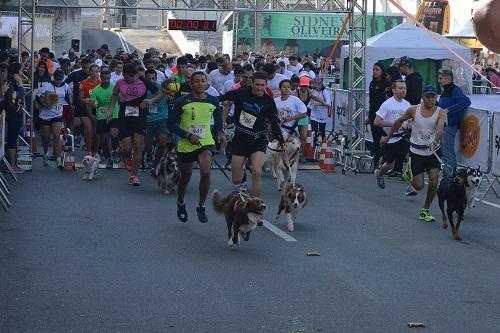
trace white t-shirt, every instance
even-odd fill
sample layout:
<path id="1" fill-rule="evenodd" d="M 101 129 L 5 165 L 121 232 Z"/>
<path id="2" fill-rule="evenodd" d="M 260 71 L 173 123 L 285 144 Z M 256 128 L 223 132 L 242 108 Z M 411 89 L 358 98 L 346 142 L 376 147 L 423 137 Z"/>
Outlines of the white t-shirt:
<path id="1" fill-rule="evenodd" d="M 393 96 L 384 102 L 376 113 L 376 116 L 379 116 L 383 120 L 387 122 L 394 122 L 402 116 L 407 110 L 411 105 L 409 102 L 404 99 L 399 103 Z M 390 138 L 388 142 L 389 144 L 397 142 L 403 138 L 397 136 L 397 134 L 403 132 L 402 128 L 406 127 L 403 123 L 403 126 Z M 390 129 L 390 127 L 384 127 L 387 133 Z M 396 135 L 396 137 L 393 136 Z"/>
<path id="2" fill-rule="evenodd" d="M 219 93 L 222 92 L 225 81 L 232 80 L 234 81 L 234 76 L 233 72 L 228 73 L 230 74 L 225 75 L 221 74 L 219 70 L 220 69 L 216 69 L 211 72 L 210 71 L 209 77 L 210 85 L 214 87 Z"/>
<path id="3" fill-rule="evenodd" d="M 287 100 L 283 101 L 280 96 L 274 99 L 278 111 L 278 115 L 280 119 L 286 116 L 294 116 L 300 114 L 307 114 L 307 109 L 305 105 L 298 97 L 294 96 L 288 96 Z M 288 127 L 292 127 L 297 120 L 291 120 L 293 121 L 288 121 L 283 124 Z M 282 127 L 281 129 L 284 133 L 289 130 Z"/>
<path id="4" fill-rule="evenodd" d="M 287 67 L 289 64 L 289 59 L 286 57 L 279 57 L 276 62 L 279 64 L 279 62 L 284 62 Z"/>
<path id="5" fill-rule="evenodd" d="M 116 83 L 118 80 L 123 79 L 123 74 L 116 74 L 116 72 L 112 72 L 111 75 L 111 81 L 114 83 Z"/>
<path id="6" fill-rule="evenodd" d="M 328 106 L 325 106 L 311 99 L 309 106 L 311 110 L 311 114 L 310 119 L 315 121 L 319 123 L 326 123 L 328 119 Z M 319 91 L 315 89 L 311 91 L 311 96 L 315 96 L 322 99 L 329 105 L 331 105 L 331 96 L 329 92 L 324 90 Z"/>
<path id="7" fill-rule="evenodd" d="M 296 65 L 292 65 L 290 64 L 289 63 L 288 68 L 293 74 L 298 75 L 298 73 L 302 70 L 303 66 L 302 64 L 298 63 Z"/>
<path id="8" fill-rule="evenodd" d="M 63 110 L 62 106 L 67 104 L 65 97 L 69 91 L 67 83 L 60 87 L 56 87 L 51 83 L 46 83 L 39 89 L 38 94 L 39 97 L 43 97 L 47 92 L 54 93 L 58 94 L 58 103 L 50 108 L 46 107 L 42 107 L 39 113 L 39 117 L 44 120 L 48 120 L 60 117 L 63 115 Z"/>
<path id="9" fill-rule="evenodd" d="M 273 79 L 267 81 L 267 84 L 268 88 L 272 90 L 274 98 L 275 97 L 279 97 L 281 94 L 279 87 L 279 83 L 284 80 L 287 80 L 288 78 L 282 74 L 276 73 Z"/>
<path id="10" fill-rule="evenodd" d="M 155 69 L 155 71 L 157 75 L 157 80 L 156 82 L 161 85 L 161 83 L 165 81 L 166 79 L 166 77 L 164 73 L 160 71 Z"/>
<path id="11" fill-rule="evenodd" d="M 290 78 L 294 75 L 293 74 L 290 70 L 285 69 L 284 73 L 282 74 L 285 76 L 289 79 L 292 79 Z"/>
<path id="12" fill-rule="evenodd" d="M 173 74 L 172 70 L 168 67 L 167 68 L 166 66 L 165 71 L 164 73 L 166 78 L 168 78 Z"/>

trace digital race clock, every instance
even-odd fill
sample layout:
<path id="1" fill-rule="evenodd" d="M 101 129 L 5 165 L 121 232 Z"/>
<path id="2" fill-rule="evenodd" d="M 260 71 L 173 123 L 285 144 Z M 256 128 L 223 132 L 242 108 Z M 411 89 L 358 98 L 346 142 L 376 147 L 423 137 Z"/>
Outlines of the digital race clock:
<path id="1" fill-rule="evenodd" d="M 174 19 L 168 19 L 168 29 L 171 30 L 199 31 L 217 31 L 217 20 L 196 20 Z"/>

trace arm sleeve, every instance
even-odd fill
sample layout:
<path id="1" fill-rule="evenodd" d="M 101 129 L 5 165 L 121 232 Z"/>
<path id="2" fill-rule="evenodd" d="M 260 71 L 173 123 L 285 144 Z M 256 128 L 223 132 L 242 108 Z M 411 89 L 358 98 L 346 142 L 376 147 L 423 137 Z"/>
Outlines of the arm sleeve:
<path id="1" fill-rule="evenodd" d="M 270 99 L 271 103 L 268 105 L 270 106 L 267 110 L 267 116 L 271 124 L 272 130 L 273 133 L 280 143 L 282 144 L 285 142 L 281 131 L 280 125 L 280 120 L 278 116 L 278 112 L 274 100 Z"/>
<path id="2" fill-rule="evenodd" d="M 470 106 L 471 102 L 469 98 L 463 94 L 461 90 L 457 87 L 453 90 L 452 96 L 453 104 L 447 108 L 450 113 L 460 112 L 464 110 Z"/>
<path id="3" fill-rule="evenodd" d="M 223 125 L 222 113 L 223 113 L 221 108 L 218 103 L 216 99 L 213 104 L 216 106 L 216 110 L 215 110 L 213 115 L 214 121 L 214 132 L 217 134 L 222 131 Z"/>
<path id="4" fill-rule="evenodd" d="M 168 117 L 167 124 L 170 131 L 184 138 L 187 136 L 188 132 L 184 131 L 179 125 L 182 111 L 182 100 L 177 100 L 174 105 L 173 110 L 172 110 L 168 113 Z"/>

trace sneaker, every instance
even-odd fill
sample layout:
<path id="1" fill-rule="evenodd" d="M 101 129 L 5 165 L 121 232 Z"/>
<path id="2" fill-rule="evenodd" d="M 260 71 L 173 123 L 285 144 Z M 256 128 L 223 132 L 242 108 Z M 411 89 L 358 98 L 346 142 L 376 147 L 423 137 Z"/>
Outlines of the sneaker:
<path id="1" fill-rule="evenodd" d="M 184 205 L 177 203 L 177 216 L 180 221 L 184 223 L 187 222 L 188 219 L 188 215 L 185 207 L 185 203 Z"/>
<path id="2" fill-rule="evenodd" d="M 60 169 L 64 168 L 63 167 L 62 161 L 61 158 L 57 158 L 56 163 L 56 167 Z"/>
<path id="3" fill-rule="evenodd" d="M 112 159 L 110 158 L 108 158 L 106 164 L 106 169 L 113 169 L 114 164 Z"/>
<path id="4" fill-rule="evenodd" d="M 140 186 L 140 182 L 138 177 L 133 175 L 131 177 L 130 175 L 129 185 L 134 186 Z"/>
<path id="5" fill-rule="evenodd" d="M 419 193 L 411 186 L 407 186 L 405 190 L 405 195 L 408 196 L 415 196 Z"/>
<path id="6" fill-rule="evenodd" d="M 423 220 L 426 222 L 434 222 L 435 220 L 435 218 L 430 214 L 429 209 L 423 208 L 422 208 L 420 213 L 419 215 L 419 219 Z"/>
<path id="7" fill-rule="evenodd" d="M 23 169 L 16 165 L 15 164 L 12 168 L 15 173 L 17 174 L 21 174 L 25 172 L 26 170 Z"/>
<path id="8" fill-rule="evenodd" d="M 197 207 L 196 210 L 196 214 L 197 212 L 198 219 L 200 223 L 206 223 L 208 222 L 208 218 L 206 214 L 206 210 L 205 207 Z"/>
<path id="9" fill-rule="evenodd" d="M 379 188 L 384 189 L 385 187 L 385 182 L 383 176 L 379 176 L 379 170 L 376 170 L 376 174 L 375 172 L 377 184 Z"/>
<path id="10" fill-rule="evenodd" d="M 45 166 L 49 166 L 49 160 L 48 156 L 45 155 L 43 158 L 43 165 Z"/>
<path id="11" fill-rule="evenodd" d="M 125 164 L 125 169 L 130 172 L 131 172 L 133 168 L 133 164 L 131 159 L 128 159 Z"/>

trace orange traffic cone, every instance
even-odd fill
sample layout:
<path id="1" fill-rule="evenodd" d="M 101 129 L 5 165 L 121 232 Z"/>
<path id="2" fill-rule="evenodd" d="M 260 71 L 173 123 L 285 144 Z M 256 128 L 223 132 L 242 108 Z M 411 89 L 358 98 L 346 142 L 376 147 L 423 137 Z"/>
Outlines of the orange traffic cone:
<path id="1" fill-rule="evenodd" d="M 332 173 L 336 171 L 336 165 L 334 157 L 332 148 L 329 146 L 327 146 L 324 160 L 323 167 L 320 171 L 327 173 Z"/>
<path id="2" fill-rule="evenodd" d="M 325 157 L 326 150 L 328 146 L 328 141 L 325 139 L 324 139 L 321 144 L 321 148 L 319 156 L 319 165 L 320 169 L 323 169 Z"/>
<path id="3" fill-rule="evenodd" d="M 310 124 L 309 123 L 307 133 L 306 142 L 303 153 L 304 157 L 304 159 L 309 160 L 313 160 L 314 158 L 314 151 L 312 133 L 312 129 Z"/>
<path id="4" fill-rule="evenodd" d="M 31 122 L 29 121 L 28 120 L 24 133 L 24 137 L 27 143 L 28 142 L 30 144 L 31 148 L 31 152 L 32 156 L 39 156 L 37 149 L 37 145 L 35 137 L 32 138 Z"/>

